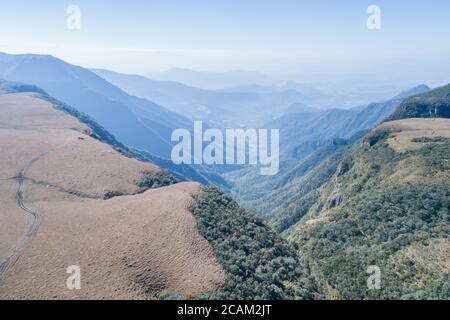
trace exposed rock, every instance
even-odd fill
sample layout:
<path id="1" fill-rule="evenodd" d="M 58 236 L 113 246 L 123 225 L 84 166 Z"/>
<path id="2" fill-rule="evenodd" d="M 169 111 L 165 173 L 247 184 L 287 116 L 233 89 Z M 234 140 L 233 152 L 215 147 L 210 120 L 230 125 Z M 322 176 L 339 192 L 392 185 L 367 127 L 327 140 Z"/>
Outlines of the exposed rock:
<path id="1" fill-rule="evenodd" d="M 339 189 L 335 189 L 330 195 L 328 199 L 327 200 L 326 208 L 329 209 L 339 206 L 343 202 L 344 198 L 343 195 Z"/>

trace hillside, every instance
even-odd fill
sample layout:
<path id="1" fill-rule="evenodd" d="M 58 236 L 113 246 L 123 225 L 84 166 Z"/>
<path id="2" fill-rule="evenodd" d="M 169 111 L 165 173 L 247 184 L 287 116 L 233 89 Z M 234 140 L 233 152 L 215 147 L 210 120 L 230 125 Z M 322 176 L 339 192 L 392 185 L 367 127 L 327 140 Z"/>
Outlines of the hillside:
<path id="1" fill-rule="evenodd" d="M 267 128 L 280 128 L 283 139 L 281 147 L 282 157 L 286 159 L 298 158 L 300 155 L 297 149 L 305 142 L 315 140 L 326 140 L 336 138 L 342 138 L 347 139 L 359 132 L 365 130 L 370 130 L 387 118 L 407 97 L 431 90 L 426 86 L 422 85 L 406 91 L 386 101 L 373 103 L 356 110 L 348 110 L 335 108 L 317 112 L 305 111 L 307 112 L 296 113 L 282 117 L 267 124 Z"/>
<path id="2" fill-rule="evenodd" d="M 6 210 L 2 210 L 0 228 L 1 281 L 0 298 L 72 299 L 77 298 L 152 298 L 166 290 L 185 295 L 198 295 L 217 290 L 224 279 L 224 274 L 206 240 L 198 233 L 195 218 L 186 210 L 192 200 L 192 194 L 200 190 L 198 185 L 193 183 L 172 184 L 164 188 L 156 188 L 163 172 L 158 167 L 129 158 L 91 136 L 92 129 L 32 93 L 0 94 L 0 142 L 2 151 L 1 160 L 1 188 Z M 65 290 L 66 268 L 75 264 L 82 268 L 83 289 L 79 291 Z M 29 233 L 22 235 L 29 227 Z"/>
<path id="3" fill-rule="evenodd" d="M 139 161 L 140 154 L 122 145 L 104 129 L 88 117 L 65 105 L 50 103 L 55 100 L 36 87 L 15 83 L 2 82 L 0 97 L 0 148 L 5 151 L 1 154 L 0 187 L 3 209 L 0 214 L 0 299 L 169 299 L 181 297 L 191 297 L 235 299 L 311 299 L 314 288 L 306 269 L 300 266 L 294 249 L 252 214 L 242 209 L 226 195 L 216 189 L 206 188 L 196 183 L 178 183 L 166 172 L 152 164 Z M 82 289 L 71 291 L 66 289 L 67 267 L 74 265 L 81 267 Z"/>
<path id="4" fill-rule="evenodd" d="M 450 118 L 450 84 L 427 93 L 418 95 L 411 97 L 404 101 L 396 111 L 390 116 L 388 120 L 394 120 L 410 118 L 440 118 L 438 117 Z"/>
<path id="5" fill-rule="evenodd" d="M 426 298 L 445 299 L 450 298 L 450 263 L 448 259 L 450 251 L 450 218 L 449 214 L 450 186 L 450 118 L 408 118 L 384 122 L 358 143 L 345 150 L 341 155 L 334 154 L 312 172 L 309 183 L 318 185 L 308 193 L 299 193 L 299 198 L 290 204 L 296 209 L 287 209 L 279 214 L 274 221 L 283 221 L 283 227 L 290 242 L 297 246 L 301 262 L 309 267 L 315 279 L 322 297 L 333 299 L 422 299 Z M 381 269 L 381 290 L 369 290 L 366 283 L 368 278 L 367 268 L 374 265 Z M 324 168 L 331 168 L 332 176 L 324 181 L 313 176 L 324 172 Z M 408 99 L 393 114 L 410 114 Z M 433 97 L 442 90 L 425 95 Z M 441 106 L 445 106 L 445 102 L 440 100 Z"/>
<path id="6" fill-rule="evenodd" d="M 217 299 L 225 299 L 240 300 L 244 299 L 268 300 L 313 299 L 316 295 L 316 288 L 307 268 L 300 263 L 294 248 L 280 237 L 259 218 L 253 214 L 241 208 L 232 198 L 215 188 L 204 188 L 202 194 L 196 197 L 196 203 L 191 207 L 191 211 L 197 219 L 200 233 L 209 241 L 219 261 L 227 273 L 227 278 L 221 289 L 210 297 Z"/>
<path id="7" fill-rule="evenodd" d="M 282 117 L 269 123 L 267 127 L 280 129 L 280 171 L 275 177 L 265 177 L 260 175 L 257 169 L 249 167 L 227 173 L 223 176 L 231 187 L 233 196 L 247 208 L 257 211 L 262 215 L 269 218 L 277 215 L 288 206 L 292 208 L 297 206 L 299 194 L 311 191 L 309 173 L 314 169 L 328 157 L 339 149 L 346 148 L 362 137 L 368 131 L 380 123 L 394 111 L 407 96 L 428 91 L 428 87 L 422 85 L 406 91 L 385 102 L 373 103 L 355 110 L 332 109 L 323 111 L 307 111 Z M 319 171 L 328 174 L 322 175 L 322 179 L 330 178 L 338 163 L 334 163 L 328 168 Z M 308 187 L 299 187 L 304 185 Z"/>
<path id="8" fill-rule="evenodd" d="M 214 184 L 227 190 L 227 184 L 219 175 L 208 172 L 202 172 L 202 168 L 194 168 L 188 165 L 175 166 L 169 161 L 172 145 L 170 138 L 173 131 L 178 128 L 190 129 L 193 124 L 189 120 L 150 101 L 132 96 L 111 84 L 87 69 L 69 64 L 52 56 L 34 55 L 11 55 L 0 53 L 0 92 L 18 91 L 23 92 L 27 91 L 40 93 L 53 104 L 58 104 L 63 109 L 70 110 L 74 116 L 87 116 L 103 127 L 120 141 L 121 147 L 125 145 L 143 160 L 156 163 L 163 168 L 171 170 L 175 176 L 181 180 L 198 182 L 204 184 Z M 1 81 L 2 78 L 9 81 Z"/>
<path id="9" fill-rule="evenodd" d="M 171 148 L 170 136 L 173 130 L 179 128 L 191 128 L 192 124 L 189 120 L 152 102 L 132 96 L 104 80 L 92 72 L 84 68 L 72 65 L 54 57 L 41 55 L 12 55 L 0 53 L 0 78 L 10 81 L 15 81 L 37 86 L 53 97 L 92 117 L 116 137 L 120 141 L 130 147 L 146 150 L 156 156 L 169 159 Z"/>

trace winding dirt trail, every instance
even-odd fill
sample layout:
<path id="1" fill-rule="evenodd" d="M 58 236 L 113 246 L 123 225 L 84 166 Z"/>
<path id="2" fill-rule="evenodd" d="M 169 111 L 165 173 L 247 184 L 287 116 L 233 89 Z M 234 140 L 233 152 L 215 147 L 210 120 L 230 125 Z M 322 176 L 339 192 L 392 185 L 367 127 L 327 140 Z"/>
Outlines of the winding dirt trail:
<path id="1" fill-rule="evenodd" d="M 42 215 L 26 206 L 24 182 L 26 178 L 26 174 L 32 165 L 51 151 L 51 150 L 36 157 L 29 161 L 25 167 L 21 169 L 17 177 L 11 178 L 16 180 L 18 182 L 19 186 L 16 194 L 16 198 L 18 206 L 29 215 L 32 217 L 32 222 L 28 228 L 26 232 L 21 238 L 14 248 L 12 248 L 8 256 L 0 262 L 0 282 L 3 280 L 7 272 L 14 264 L 26 246 L 30 241 L 36 233 L 41 223 L 42 219 Z"/>

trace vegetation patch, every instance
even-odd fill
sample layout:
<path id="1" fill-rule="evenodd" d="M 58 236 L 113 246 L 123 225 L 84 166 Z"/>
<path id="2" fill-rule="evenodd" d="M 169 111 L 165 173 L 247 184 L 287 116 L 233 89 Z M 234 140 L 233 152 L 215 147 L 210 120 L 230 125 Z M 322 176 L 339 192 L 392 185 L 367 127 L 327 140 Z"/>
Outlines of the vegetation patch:
<path id="1" fill-rule="evenodd" d="M 336 290 L 339 299 L 390 299 L 406 297 L 417 292 L 430 289 L 444 275 L 426 267 L 421 263 L 413 263 L 410 258 L 401 260 L 401 269 L 398 264 L 392 264 L 392 258 L 412 246 L 419 246 L 427 244 L 434 239 L 446 239 L 450 236 L 449 211 L 450 190 L 445 186 L 419 187 L 410 186 L 375 190 L 363 193 L 337 211 L 327 215 L 329 222 L 321 224 L 308 224 L 302 225 L 290 234 L 290 240 L 298 245 L 301 261 L 309 264 L 321 275 L 317 280 L 321 292 L 325 295 L 328 286 Z M 382 288 L 378 290 L 370 290 L 367 286 L 367 268 L 372 265 L 378 265 L 382 272 Z"/>
<path id="2" fill-rule="evenodd" d="M 197 220 L 199 231 L 209 242 L 218 260 L 223 267 L 227 274 L 227 279 L 220 291 L 207 298 L 222 299 L 313 299 L 315 288 L 308 276 L 308 270 L 300 264 L 294 248 L 281 238 L 261 220 L 242 208 L 227 195 L 215 188 L 205 187 L 202 193 L 196 197 L 196 202 L 190 209 Z"/>
<path id="3" fill-rule="evenodd" d="M 412 142 L 417 143 L 436 143 L 447 142 L 449 139 L 445 137 L 439 136 L 435 137 L 422 137 L 414 138 L 413 137 Z"/>
<path id="4" fill-rule="evenodd" d="M 144 192 L 149 189 L 152 189 L 159 188 L 171 185 L 177 183 L 177 181 L 172 175 L 165 171 L 163 171 L 156 173 L 157 174 L 151 172 L 145 173 L 144 174 L 144 178 L 140 181 L 138 183 L 139 189 L 140 187 L 140 192 Z"/>

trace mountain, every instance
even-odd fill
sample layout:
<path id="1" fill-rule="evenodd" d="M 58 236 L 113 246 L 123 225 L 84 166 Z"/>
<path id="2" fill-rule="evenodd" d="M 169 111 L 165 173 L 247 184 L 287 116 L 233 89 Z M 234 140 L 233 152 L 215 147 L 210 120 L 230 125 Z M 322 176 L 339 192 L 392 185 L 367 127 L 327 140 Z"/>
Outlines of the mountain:
<path id="1" fill-rule="evenodd" d="M 51 56 L 37 55 L 12 55 L 0 53 L 0 77 L 7 80 L 21 82 L 38 86 L 57 99 L 91 116 L 126 145 L 147 151 L 158 157 L 169 159 L 171 150 L 170 135 L 176 128 L 191 128 L 192 124 L 189 120 L 150 101 L 132 96 L 128 94 L 86 69 L 72 65 Z"/>
<path id="2" fill-rule="evenodd" d="M 424 84 L 420 84 L 408 90 L 406 90 L 402 92 L 395 97 L 397 99 L 405 99 L 413 96 L 422 94 L 427 93 L 431 91 L 431 88 Z"/>
<path id="3" fill-rule="evenodd" d="M 1 157 L 0 188 L 3 207 L 0 219 L 0 299 L 151 299 L 166 291 L 188 296 L 208 294 L 217 291 L 225 280 L 225 274 L 207 241 L 199 234 L 194 217 L 186 209 L 192 201 L 192 194 L 201 190 L 197 183 L 174 183 L 165 172 L 152 164 L 141 162 L 120 152 L 100 139 L 99 124 L 84 123 L 49 102 L 34 92 L 10 91 L 15 85 L 8 85 L 10 94 L 0 94 L 0 146 L 3 151 Z M 77 265 L 82 273 L 82 290 L 66 290 L 67 267 Z"/>
<path id="4" fill-rule="evenodd" d="M 269 85 L 274 84 L 274 80 L 264 74 L 257 72 L 238 70 L 226 72 L 208 72 L 179 68 L 174 68 L 160 72 L 153 72 L 145 74 L 146 77 L 156 80 L 180 82 L 187 85 L 212 90 L 223 89 L 236 86 L 252 84 L 263 85 Z"/>
<path id="5" fill-rule="evenodd" d="M 388 120 L 394 120 L 408 118 L 427 118 L 450 117 L 450 85 L 447 85 L 427 93 L 411 97 L 404 101 L 400 107 L 390 116 Z"/>
<path id="6" fill-rule="evenodd" d="M 302 95 L 300 101 L 309 106 L 319 109 L 327 109 L 334 108 L 345 109 L 356 108 L 353 106 L 361 106 L 361 109 L 374 101 L 385 101 L 397 94 L 404 85 L 380 83 L 372 80 L 368 83 L 367 78 L 363 79 L 350 77 L 342 82 L 339 76 L 327 74 L 323 74 L 314 80 L 304 75 L 300 75 L 293 77 L 294 80 L 281 79 L 277 85 L 246 85 L 224 89 L 220 91 L 270 92 L 289 91 L 295 91 Z M 310 79 L 306 83 L 305 78 Z M 412 91 L 409 95 L 414 95 Z M 420 89 L 421 85 L 416 87 Z"/>
<path id="7" fill-rule="evenodd" d="M 321 109 L 336 108 L 349 108 L 356 105 L 366 104 L 377 99 L 384 100 L 396 93 L 403 85 L 396 83 L 387 84 L 385 79 L 381 80 L 370 78 L 370 75 L 351 75 L 345 76 L 324 73 L 315 75 L 306 73 L 283 75 L 273 75 L 269 76 L 261 73 L 244 71 L 216 72 L 202 72 L 179 68 L 175 68 L 160 72 L 156 72 L 144 74 L 145 77 L 155 80 L 180 82 L 186 85 L 203 89 L 236 92 L 243 91 L 249 93 L 254 93 L 284 91 L 295 91 L 301 94 L 303 98 L 297 101 L 313 107 Z"/>
<path id="8" fill-rule="evenodd" d="M 256 89 L 252 86 L 223 90 L 206 90 L 188 86 L 178 82 L 152 80 L 142 76 L 121 74 L 106 70 L 92 69 L 96 74 L 130 94 L 156 102 L 192 120 L 201 120 L 207 122 L 212 126 L 219 127 L 257 127 L 275 118 L 291 113 L 312 109 L 301 103 L 305 98 L 305 94 L 289 88 L 273 90 L 269 87 L 257 87 L 265 90 Z"/>
<path id="9" fill-rule="evenodd" d="M 267 95 L 277 95 L 283 93 L 286 95 L 294 95 L 299 103 L 321 109 L 327 108 L 331 105 L 336 105 L 332 102 L 338 97 L 334 97 L 323 91 L 316 89 L 312 85 L 289 81 L 284 83 L 273 85 L 261 85 L 249 84 L 218 90 L 222 92 L 234 92 L 249 93 Z"/>
<path id="10" fill-rule="evenodd" d="M 291 186 L 291 190 L 296 189 L 296 196 L 288 199 L 273 218 L 271 223 L 277 230 L 282 231 L 293 245 L 297 245 L 300 261 L 311 269 L 321 297 L 329 299 L 450 299 L 450 266 L 449 262 L 450 244 L 448 237 L 450 233 L 450 170 L 448 159 L 450 152 L 450 120 L 445 111 L 449 107 L 448 86 L 406 99 L 394 112 L 395 118 L 389 118 L 356 143 L 339 149 L 313 169 L 306 178 Z M 373 274 L 380 271 L 380 290 L 369 289 L 367 284 Z M 430 117 L 429 111 L 436 106 L 441 110 Z M 417 110 L 426 110 L 422 117 L 415 118 Z"/>
<path id="11" fill-rule="evenodd" d="M 190 182 L 179 183 L 167 172 L 150 163 L 141 161 L 141 154 L 120 144 L 110 133 L 88 116 L 58 101 L 39 88 L 31 85 L 0 81 L 0 162 L 0 192 L 2 199 L 2 213 L 0 217 L 0 299 L 218 299 L 311 299 L 314 295 L 314 287 L 306 269 L 300 265 L 294 248 L 267 226 L 264 222 L 242 208 L 228 196 L 217 189 Z M 75 273 L 81 271 L 81 290 L 68 290 L 66 284 Z"/>
<path id="12" fill-rule="evenodd" d="M 340 109 L 318 110 L 307 110 L 303 112 L 284 116 L 269 123 L 264 127 L 280 129 L 280 171 L 275 177 L 265 177 L 260 175 L 257 168 L 247 167 L 227 173 L 223 176 L 230 186 L 234 197 L 244 206 L 258 212 L 263 216 L 270 217 L 277 214 L 280 205 L 286 202 L 273 199 L 290 199 L 293 203 L 297 193 L 297 188 L 292 186 L 304 184 L 308 177 L 308 173 L 318 165 L 329 155 L 342 147 L 350 145 L 364 134 L 387 118 L 400 104 L 408 94 L 413 94 L 430 90 L 427 86 L 420 86 L 404 92 L 388 101 L 377 103 L 373 103 L 358 109 L 348 110 Z"/>
<path id="13" fill-rule="evenodd" d="M 388 101 L 370 104 L 358 110 L 330 109 L 318 112 L 312 112 L 308 110 L 305 112 L 290 114 L 279 118 L 267 124 L 267 128 L 280 128 L 284 143 L 280 148 L 284 150 L 284 157 L 290 157 L 295 156 L 296 150 L 300 144 L 306 141 L 315 140 L 323 140 L 335 138 L 348 138 L 360 131 L 371 129 L 389 116 L 400 104 L 406 97 L 431 90 L 427 86 L 422 85 L 404 92 L 393 98 Z"/>

